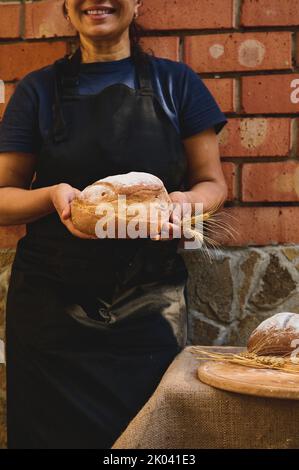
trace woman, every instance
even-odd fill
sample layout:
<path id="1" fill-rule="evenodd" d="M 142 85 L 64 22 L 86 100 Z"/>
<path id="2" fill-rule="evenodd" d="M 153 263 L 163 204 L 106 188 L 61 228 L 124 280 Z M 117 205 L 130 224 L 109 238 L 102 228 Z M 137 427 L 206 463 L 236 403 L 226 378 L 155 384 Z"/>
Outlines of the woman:
<path id="1" fill-rule="evenodd" d="M 28 74 L 18 85 L 6 109 L 0 132 L 0 225 L 27 224 L 27 235 L 19 240 L 13 265 L 7 300 L 6 352 L 7 370 L 8 448 L 109 448 L 154 391 L 167 367 L 186 344 L 187 324 L 185 297 L 186 269 L 178 250 L 178 239 L 165 239 L 158 234 L 156 239 L 101 239 L 87 236 L 73 228 L 70 216 L 70 202 L 84 187 L 105 176 L 133 171 L 145 171 L 161 177 L 174 203 L 203 202 L 204 211 L 226 199 L 226 187 L 221 167 L 216 133 L 226 124 L 226 118 L 200 79 L 186 64 L 144 54 L 133 33 L 137 31 L 135 23 L 141 4 L 140 0 L 68 0 L 65 4 L 66 16 L 79 33 L 80 45 L 73 56 L 60 59 L 53 64 Z"/>

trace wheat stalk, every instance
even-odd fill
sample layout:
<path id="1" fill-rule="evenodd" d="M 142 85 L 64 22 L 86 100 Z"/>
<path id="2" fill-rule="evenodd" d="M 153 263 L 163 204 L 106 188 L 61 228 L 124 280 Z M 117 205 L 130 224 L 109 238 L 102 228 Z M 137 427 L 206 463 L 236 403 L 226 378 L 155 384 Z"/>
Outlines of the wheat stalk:
<path id="1" fill-rule="evenodd" d="M 201 354 L 196 358 L 200 360 L 205 360 L 207 359 L 220 362 L 227 362 L 241 365 L 246 367 L 266 369 L 272 369 L 279 370 L 284 372 L 298 374 L 299 372 L 299 365 L 292 363 L 289 357 L 283 356 L 278 357 L 273 355 L 265 356 L 260 356 L 255 353 L 246 351 L 237 354 L 231 353 L 227 353 L 211 352 L 207 351 L 200 347 L 193 347 L 190 351 L 194 354 Z"/>
<path id="2" fill-rule="evenodd" d="M 221 202 L 213 206 L 207 211 L 200 214 L 196 213 L 191 216 L 184 216 L 180 222 L 180 225 L 183 230 L 184 234 L 198 242 L 199 250 L 203 252 L 203 254 L 207 254 L 211 262 L 211 255 L 209 247 L 213 248 L 213 252 L 219 253 L 220 242 L 212 238 L 219 234 L 225 235 L 235 239 L 234 234 L 238 234 L 238 232 L 232 225 L 232 224 L 225 220 L 221 220 L 221 218 L 229 218 L 236 220 L 232 215 L 225 211 L 218 211 L 222 204 Z M 198 227 L 198 224 L 204 222 L 206 223 L 202 232 Z M 114 215 L 105 220 L 107 224 L 114 219 Z M 117 217 L 121 220 L 126 220 L 126 217 Z M 146 219 L 140 218 L 140 222 L 146 222 Z"/>
<path id="3" fill-rule="evenodd" d="M 209 247 L 211 247 L 216 254 L 220 252 L 219 247 L 221 245 L 214 237 L 220 234 L 233 238 L 235 240 L 239 232 L 233 227 L 233 223 L 225 220 L 225 218 L 230 218 L 234 221 L 238 220 L 231 214 L 224 210 L 220 211 L 219 210 L 223 203 L 218 203 L 213 206 L 207 211 L 203 213 L 197 214 L 196 213 L 190 217 L 183 217 L 181 224 L 183 230 L 189 234 L 189 236 L 199 242 L 199 246 L 203 253 L 208 255 L 210 260 L 211 260 Z M 200 223 L 201 223 L 206 222 L 203 232 L 195 227 Z"/>

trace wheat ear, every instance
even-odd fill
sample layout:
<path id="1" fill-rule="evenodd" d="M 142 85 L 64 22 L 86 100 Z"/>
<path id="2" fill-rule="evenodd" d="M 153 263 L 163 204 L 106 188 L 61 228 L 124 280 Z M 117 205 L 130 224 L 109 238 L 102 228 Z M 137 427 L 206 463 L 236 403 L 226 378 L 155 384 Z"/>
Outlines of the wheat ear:
<path id="1" fill-rule="evenodd" d="M 207 211 L 199 214 L 195 214 L 191 216 L 183 217 L 181 224 L 185 234 L 187 234 L 196 241 L 199 242 L 200 250 L 203 254 L 207 254 L 211 261 L 211 257 L 209 248 L 213 248 L 213 253 L 217 254 L 222 251 L 218 249 L 221 245 L 214 237 L 220 234 L 226 236 L 226 237 L 235 239 L 239 232 L 235 228 L 232 223 L 224 219 L 227 218 L 237 222 L 237 219 L 231 214 L 224 210 L 219 210 L 223 203 L 217 203 Z M 202 231 L 198 228 L 198 224 L 201 224 L 207 222 Z"/>
<path id="2" fill-rule="evenodd" d="M 203 360 L 209 360 L 221 362 L 227 362 L 241 365 L 246 367 L 266 369 L 272 369 L 290 373 L 299 374 L 299 365 L 292 363 L 290 357 L 264 356 L 260 356 L 254 353 L 250 353 L 246 350 L 243 352 L 237 354 L 231 353 L 227 353 L 211 352 L 207 351 L 202 348 L 197 346 L 193 346 L 190 351 L 194 354 L 200 354 L 196 359 Z"/>

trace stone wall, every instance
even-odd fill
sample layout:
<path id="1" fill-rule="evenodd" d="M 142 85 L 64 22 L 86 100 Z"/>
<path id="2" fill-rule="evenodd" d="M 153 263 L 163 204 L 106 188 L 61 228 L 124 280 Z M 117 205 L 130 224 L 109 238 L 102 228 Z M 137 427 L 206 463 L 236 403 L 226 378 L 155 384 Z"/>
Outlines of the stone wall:
<path id="1" fill-rule="evenodd" d="M 240 345 L 245 345 L 251 331 L 262 321 L 266 318 L 282 311 L 290 311 L 299 313 L 299 246 L 277 246 L 222 249 L 218 255 L 211 256 L 211 260 L 207 259 L 207 255 L 187 252 L 183 255 L 189 271 L 188 290 L 189 314 L 189 344 Z"/>

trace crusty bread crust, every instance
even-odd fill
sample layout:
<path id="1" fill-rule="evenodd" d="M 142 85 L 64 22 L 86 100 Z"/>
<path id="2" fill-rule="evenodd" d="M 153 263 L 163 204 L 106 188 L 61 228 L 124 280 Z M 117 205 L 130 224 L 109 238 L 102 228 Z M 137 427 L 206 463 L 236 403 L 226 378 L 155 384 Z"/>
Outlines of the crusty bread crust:
<path id="1" fill-rule="evenodd" d="M 167 216 L 171 202 L 171 200 L 161 180 L 155 176 L 147 173 L 130 172 L 122 175 L 116 175 L 99 180 L 88 186 L 81 192 L 80 196 L 75 198 L 71 203 L 71 216 L 74 227 L 84 233 L 91 235 L 97 235 L 96 229 L 96 225 L 103 217 L 107 217 L 107 212 L 104 212 L 105 207 L 114 211 L 115 219 L 115 237 L 119 236 L 118 229 L 119 225 L 119 221 L 125 223 L 127 228 L 131 220 L 132 224 L 138 215 L 137 209 L 142 207 L 142 212 L 140 213 L 139 224 L 135 227 L 145 230 L 149 236 L 151 230 L 161 231 L 161 225 Z M 150 211 L 157 210 L 158 217 L 155 219 L 150 218 Z M 120 201 L 120 196 L 125 198 L 122 207 L 123 211 L 122 213 L 119 205 Z M 132 238 L 127 235 L 126 238 Z M 98 211 L 102 208 L 102 212 Z"/>
<path id="2" fill-rule="evenodd" d="M 248 352 L 254 352 L 259 355 L 275 355 L 279 356 L 291 354 L 299 344 L 299 314 L 290 312 L 282 312 L 272 316 L 265 320 L 254 330 L 249 338 L 247 345 Z M 298 340 L 297 346 L 292 344 L 293 340 Z"/>

